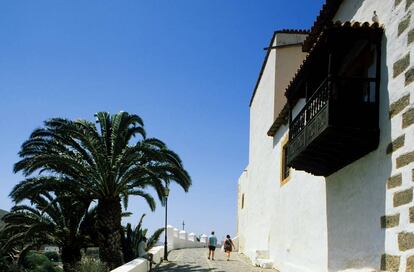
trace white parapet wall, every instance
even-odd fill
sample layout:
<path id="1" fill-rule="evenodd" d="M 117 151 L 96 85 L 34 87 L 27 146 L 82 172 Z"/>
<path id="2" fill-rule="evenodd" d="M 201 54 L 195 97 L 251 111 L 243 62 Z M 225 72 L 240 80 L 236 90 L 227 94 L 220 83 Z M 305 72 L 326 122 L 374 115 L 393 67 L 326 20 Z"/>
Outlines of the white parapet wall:
<path id="1" fill-rule="evenodd" d="M 164 246 L 156 246 L 158 247 L 154 247 L 149 250 L 149 253 L 153 254 L 153 262 L 157 263 L 157 264 L 161 262 L 163 258 L 164 248 Z"/>
<path id="2" fill-rule="evenodd" d="M 202 236 L 201 234 L 200 241 L 201 242 L 207 244 L 207 242 L 208 236 L 204 234 Z"/>
<path id="3" fill-rule="evenodd" d="M 184 230 L 180 231 L 169 224 L 167 227 L 167 234 L 168 250 L 180 249 L 187 248 L 199 248 L 206 247 L 207 237 L 205 234 L 201 235 L 200 241 L 197 240 L 197 235 L 194 233 L 187 234 Z M 137 258 L 132 261 L 121 266 L 111 271 L 112 272 L 149 272 L 149 262 L 145 259 L 141 258 Z M 162 261 L 163 257 L 164 250 L 164 246 L 157 246 L 148 251 L 153 255 L 153 261 L 158 264 Z"/>
<path id="4" fill-rule="evenodd" d="M 150 267 L 149 261 L 143 258 L 137 258 L 128 263 L 125 264 L 111 271 L 112 272 L 148 272 Z M 149 250 L 149 253 L 153 254 L 153 261 L 158 264 L 162 261 L 163 251 L 164 247 L 162 246 L 158 246 Z"/>
<path id="5" fill-rule="evenodd" d="M 149 271 L 149 264 L 147 260 L 146 259 L 138 258 L 137 258 L 128 263 L 125 264 L 111 271 L 112 272 L 145 272 Z"/>
<path id="6" fill-rule="evenodd" d="M 197 234 L 193 233 L 188 234 L 186 231 L 182 230 L 180 231 L 176 228 L 168 224 L 167 229 L 167 233 L 168 249 L 170 250 L 188 248 L 199 248 L 206 247 L 206 241 L 207 243 L 206 237 L 208 237 L 204 234 L 200 236 L 200 241 L 197 240 Z"/>

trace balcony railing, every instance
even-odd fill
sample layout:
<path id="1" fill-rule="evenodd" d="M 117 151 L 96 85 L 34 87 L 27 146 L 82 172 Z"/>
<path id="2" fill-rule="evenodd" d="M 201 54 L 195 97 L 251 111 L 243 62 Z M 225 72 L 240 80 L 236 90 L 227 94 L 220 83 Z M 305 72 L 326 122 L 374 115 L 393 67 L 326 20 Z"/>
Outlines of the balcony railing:
<path id="1" fill-rule="evenodd" d="M 375 78 L 337 77 L 327 77 L 311 96 L 300 111 L 290 123 L 289 134 L 289 141 L 287 149 L 287 164 L 294 168 L 316 174 L 328 174 L 342 166 L 340 162 L 334 165 L 330 156 L 338 160 L 337 155 L 338 150 L 344 154 L 344 165 L 354 159 L 376 148 L 379 134 L 378 117 L 378 92 Z M 321 164 L 311 165 L 317 161 L 328 161 Z"/>
<path id="2" fill-rule="evenodd" d="M 301 110 L 293 120 L 290 126 L 290 139 L 295 138 L 306 126 L 309 122 L 313 120 L 316 115 L 327 105 L 329 98 L 329 81 L 327 77 L 320 85 L 318 88 L 306 103 L 302 110 Z"/>
<path id="3" fill-rule="evenodd" d="M 327 77 L 308 100 L 302 109 L 291 122 L 290 127 L 290 139 L 293 139 L 300 134 L 309 123 L 329 104 L 333 104 L 335 112 L 329 114 L 333 122 L 338 126 L 357 127 L 374 125 L 377 126 L 377 121 L 369 117 L 370 112 L 377 112 L 371 108 L 377 105 L 378 96 L 376 97 L 375 87 L 376 79 L 372 78 L 346 77 Z"/>

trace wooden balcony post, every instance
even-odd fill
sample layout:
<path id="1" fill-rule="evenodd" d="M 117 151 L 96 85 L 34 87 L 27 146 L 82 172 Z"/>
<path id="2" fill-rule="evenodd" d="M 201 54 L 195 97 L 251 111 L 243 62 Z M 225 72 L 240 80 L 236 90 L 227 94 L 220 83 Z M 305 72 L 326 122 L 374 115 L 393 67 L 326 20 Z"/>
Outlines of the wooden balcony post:
<path id="1" fill-rule="evenodd" d="M 288 99 L 288 104 L 289 120 L 289 139 L 291 139 L 291 134 L 292 136 L 291 132 L 292 118 L 292 104 L 290 99 Z"/>

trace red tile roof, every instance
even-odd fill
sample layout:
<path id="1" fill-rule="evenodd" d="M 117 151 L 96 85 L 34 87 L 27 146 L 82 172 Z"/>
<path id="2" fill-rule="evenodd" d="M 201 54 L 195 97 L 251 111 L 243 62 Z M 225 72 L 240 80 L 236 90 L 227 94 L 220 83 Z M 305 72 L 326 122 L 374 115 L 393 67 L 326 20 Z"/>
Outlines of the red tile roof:
<path id="1" fill-rule="evenodd" d="M 325 4 L 322 7 L 319 14 L 316 19 L 310 31 L 310 33 L 306 40 L 304 41 L 303 50 L 304 52 L 308 52 L 312 47 L 321 32 L 327 23 L 330 23 L 333 19 L 343 1 L 344 0 L 326 0 Z"/>

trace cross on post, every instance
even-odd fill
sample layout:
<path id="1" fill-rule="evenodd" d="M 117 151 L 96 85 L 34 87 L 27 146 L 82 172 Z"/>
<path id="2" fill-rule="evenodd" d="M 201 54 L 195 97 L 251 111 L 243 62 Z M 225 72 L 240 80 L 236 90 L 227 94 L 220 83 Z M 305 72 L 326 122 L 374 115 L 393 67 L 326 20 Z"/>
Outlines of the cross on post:
<path id="1" fill-rule="evenodd" d="M 182 224 L 183 228 L 181 229 L 185 230 L 185 222 L 183 220 Z"/>

